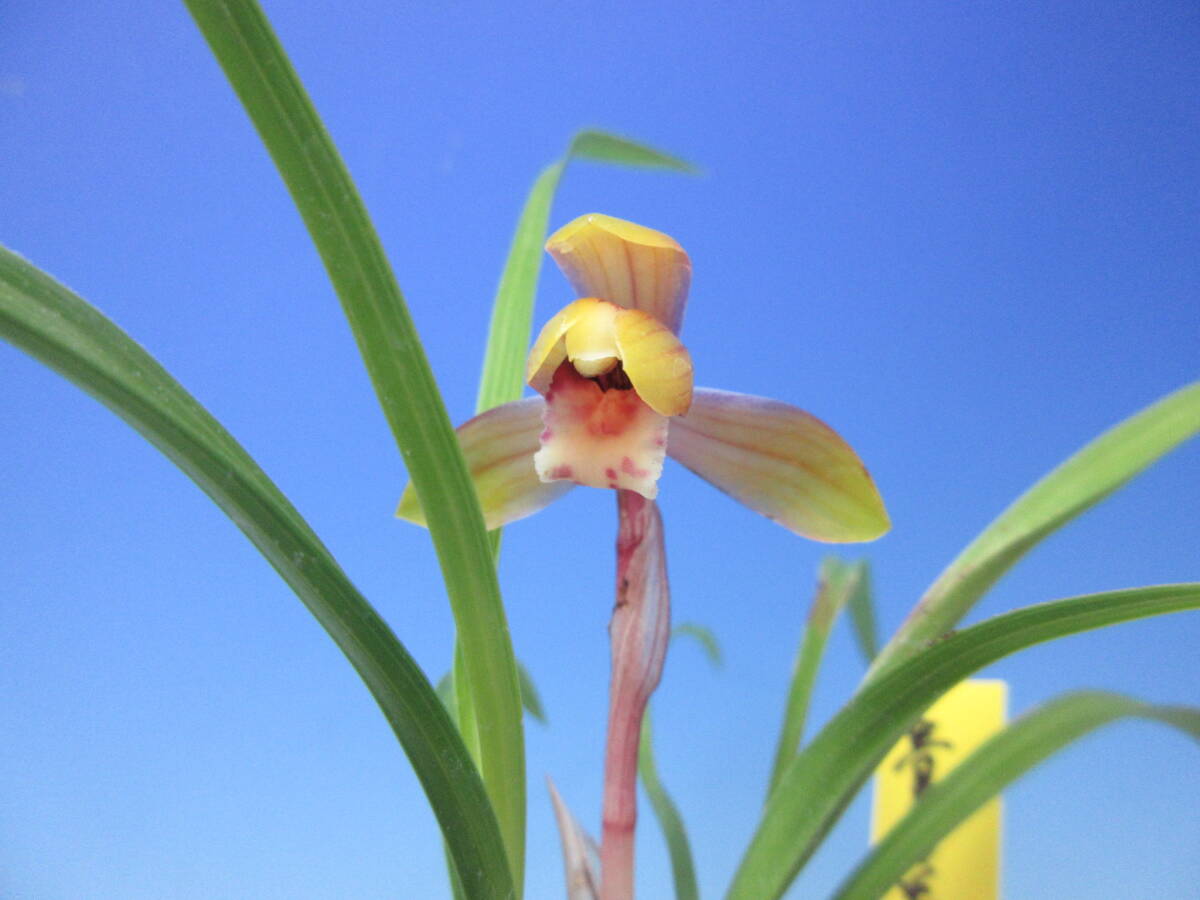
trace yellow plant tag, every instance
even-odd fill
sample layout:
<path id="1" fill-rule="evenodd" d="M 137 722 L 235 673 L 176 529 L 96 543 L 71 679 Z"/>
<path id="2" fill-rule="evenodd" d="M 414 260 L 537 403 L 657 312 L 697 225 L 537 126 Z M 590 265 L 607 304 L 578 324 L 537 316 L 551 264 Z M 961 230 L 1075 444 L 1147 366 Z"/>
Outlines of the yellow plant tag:
<path id="1" fill-rule="evenodd" d="M 910 732 L 893 747 L 876 771 L 871 830 L 871 842 L 878 842 L 907 811 L 929 785 L 936 782 L 1005 724 L 1007 689 L 1005 681 L 975 679 L 960 682 L 933 704 Z M 885 900 L 997 900 L 999 893 L 1001 802 L 998 797 L 979 809 L 939 843 L 928 857 L 908 871 L 903 879 L 883 896 Z"/>

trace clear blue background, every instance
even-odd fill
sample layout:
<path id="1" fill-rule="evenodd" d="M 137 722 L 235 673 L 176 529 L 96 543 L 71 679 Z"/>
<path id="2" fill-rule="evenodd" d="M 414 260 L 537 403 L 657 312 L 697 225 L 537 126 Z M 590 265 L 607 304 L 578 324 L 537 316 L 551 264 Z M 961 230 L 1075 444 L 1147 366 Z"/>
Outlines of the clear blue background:
<path id="1" fill-rule="evenodd" d="M 774 396 L 801 405 L 835 425 L 866 459 L 892 511 L 894 532 L 862 552 L 874 562 L 882 624 L 890 632 L 940 568 L 1018 492 L 1098 432 L 1196 376 L 1200 342 L 1200 9 L 1192 2 L 930 2 L 437 4 L 268 2 L 268 11 L 357 180 L 397 270 L 454 419 L 470 415 L 492 293 L 525 190 L 578 127 L 597 124 L 700 162 L 699 180 L 579 164 L 567 172 L 552 224 L 598 210 L 673 233 L 693 255 L 695 279 L 685 331 L 702 384 Z M 442 855 L 430 812 L 383 719 L 336 649 L 241 535 L 194 486 L 114 416 L 20 353 L 0 347 L 0 647 L 0 894 L 10 898 L 445 897 Z M 323 271 L 271 163 L 181 5 L 6 2 L 0 39 L 0 239 L 77 290 L 137 338 L 232 431 L 288 493 L 434 679 L 445 670 L 453 633 L 427 535 L 390 517 L 405 475 Z M 714 673 L 693 646 L 677 645 L 655 703 L 661 769 L 690 824 L 705 896 L 723 891 L 757 818 L 787 679 L 823 546 L 798 540 L 673 466 L 661 482 L 677 621 L 702 621 L 721 637 L 728 664 Z M 1157 725 L 1110 727 L 1027 777 L 1007 794 L 1004 883 L 1008 898 L 1193 896 L 1200 879 L 1200 756 L 1194 743 Z M 507 531 L 501 576 L 516 646 L 540 685 L 552 724 L 529 727 L 529 897 L 562 896 L 558 847 L 542 779 L 551 774 L 583 821 L 598 824 L 614 524 L 612 497 L 580 489 L 554 508 Z M 1058 596 L 1198 577 L 1200 446 L 1193 442 L 1037 550 L 985 599 L 971 619 Z M 988 670 L 1010 682 L 1014 714 L 1068 689 L 1095 685 L 1165 702 L 1200 702 L 1200 616 L 1187 614 L 1127 625 L 1024 652 Z M 823 896 L 865 849 L 867 806 L 857 802 L 793 893 Z M 855 686 L 862 667 L 843 623 L 819 683 L 813 717 L 825 720 Z M 648 813 L 638 843 L 642 896 L 667 896 L 666 854 Z M 572 297 L 552 266 L 541 279 L 539 322 Z"/>

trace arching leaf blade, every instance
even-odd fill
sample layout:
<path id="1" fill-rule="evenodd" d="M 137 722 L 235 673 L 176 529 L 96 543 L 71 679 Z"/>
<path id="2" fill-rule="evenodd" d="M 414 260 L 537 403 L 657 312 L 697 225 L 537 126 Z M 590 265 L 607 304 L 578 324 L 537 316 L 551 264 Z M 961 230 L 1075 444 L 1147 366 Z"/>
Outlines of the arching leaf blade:
<path id="1" fill-rule="evenodd" d="M 655 762 L 650 708 L 644 714 L 640 738 L 638 760 L 638 773 L 667 846 L 671 865 L 676 900 L 697 900 L 699 895 L 694 862 L 689 839 L 682 817 L 675 803 L 663 784 Z"/>
<path id="2" fill-rule="evenodd" d="M 881 896 L 913 866 L 932 852 L 935 845 L 995 795 L 1048 757 L 1106 724 L 1125 717 L 1143 717 L 1174 726 L 1200 741 L 1200 708 L 1150 705 L 1125 696 L 1102 692 L 1082 692 L 1065 695 L 1023 716 L 985 743 L 940 780 L 922 792 L 921 798 L 856 867 L 832 897 L 836 900 Z"/>
<path id="3" fill-rule="evenodd" d="M 768 786 L 768 798 L 774 790 L 800 747 L 811 697 L 829 636 L 855 584 L 856 572 L 848 565 L 836 557 L 830 556 L 822 560 L 819 571 L 817 588 L 812 601 L 794 666 L 785 706 L 785 711 Z"/>
<path id="4" fill-rule="evenodd" d="M 425 790 L 470 897 L 507 898 L 514 895 L 500 832 L 484 788 L 455 728 L 426 678 L 384 621 L 357 590 L 301 516 L 239 444 L 155 360 L 109 320 L 70 291 L 10 251 L 0 248 L 0 335 L 92 395 L 135 428 L 206 492 L 246 535 L 295 592 L 355 667 L 393 728 Z"/>
<path id="5" fill-rule="evenodd" d="M 1200 608 L 1200 584 L 1180 584 L 1131 589 L 1094 594 L 1030 606 L 980 623 L 928 646 L 922 653 L 890 668 L 864 687 L 793 760 L 773 793 L 726 896 L 738 900 L 765 900 L 780 897 L 880 760 L 913 720 L 941 694 L 970 674 L 1020 649 L 1075 633 L 1150 616 Z"/>
<path id="6" fill-rule="evenodd" d="M 690 638 L 700 646 L 708 660 L 713 666 L 718 668 L 723 665 L 723 657 L 719 642 L 715 634 L 709 627 L 693 622 L 683 622 L 673 627 L 671 635 L 672 641 L 682 637 Z"/>
<path id="7" fill-rule="evenodd" d="M 687 161 L 633 140 L 603 131 L 591 129 L 583 131 L 576 135 L 571 144 L 570 154 L 593 161 L 624 165 L 634 167 L 668 170 L 685 174 L 700 174 L 699 168 Z"/>
<path id="8" fill-rule="evenodd" d="M 874 608 L 875 604 L 870 566 L 868 560 L 861 560 L 853 564 L 852 582 L 847 603 L 852 619 L 856 640 L 867 664 L 871 664 L 878 653 L 878 644 L 876 618 Z"/>
<path id="9" fill-rule="evenodd" d="M 451 424 L 401 293 L 363 203 L 331 139 L 261 9 L 253 0 L 184 0 L 273 159 L 311 235 L 343 307 L 382 408 L 420 498 L 439 559 L 464 656 L 465 679 L 456 679 L 455 692 L 469 691 L 478 729 L 480 768 L 501 829 L 518 894 L 523 883 L 525 828 L 525 782 L 523 726 L 518 678 L 492 555 L 477 498 Z"/>
<path id="10" fill-rule="evenodd" d="M 1163 398 L 1100 435 L 1036 483 L 1001 514 L 942 572 L 876 659 L 867 679 L 872 679 L 888 667 L 916 653 L 928 641 L 951 629 L 1001 576 L 1041 540 L 1124 485 L 1151 464 L 1200 431 L 1200 382 L 1194 382 Z"/>

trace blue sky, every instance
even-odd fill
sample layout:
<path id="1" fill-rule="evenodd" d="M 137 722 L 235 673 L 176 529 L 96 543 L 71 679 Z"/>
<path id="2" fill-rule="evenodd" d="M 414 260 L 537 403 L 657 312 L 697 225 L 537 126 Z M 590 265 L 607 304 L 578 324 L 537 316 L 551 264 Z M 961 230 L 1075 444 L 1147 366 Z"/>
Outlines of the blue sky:
<path id="1" fill-rule="evenodd" d="M 693 291 L 684 332 L 701 384 L 781 398 L 819 414 L 851 441 L 874 472 L 895 529 L 876 544 L 841 551 L 873 560 L 882 625 L 890 631 L 944 564 L 1017 493 L 1095 434 L 1196 376 L 1200 345 L 1200 10 L 1188 2 L 681 4 L 450 4 L 267 3 L 267 9 L 351 169 L 391 256 L 454 419 L 470 415 L 492 293 L 520 204 L 534 176 L 581 126 L 602 126 L 688 157 L 706 170 L 698 179 L 577 164 L 567 173 L 551 223 L 599 210 L 671 232 L 693 256 Z M 0 893 L 14 897 L 446 897 L 440 846 L 419 788 L 370 697 L 317 625 L 239 533 L 189 481 L 111 414 L 15 350 L 0 347 L 0 551 L 2 640 Z M 426 533 L 390 518 L 405 474 L 324 274 L 270 162 L 182 6 L 126 2 L 7 4 L 0 39 L 0 239 L 87 297 L 145 346 L 229 428 L 286 491 L 434 679 L 445 669 L 453 631 Z M 716 673 L 686 644 L 672 653 L 655 707 L 660 767 L 690 826 L 705 896 L 720 896 L 758 815 L 783 697 L 822 546 L 798 540 L 675 467 L 661 483 L 676 619 L 711 626 L 728 658 Z M 1200 757 L 1194 744 L 1158 725 L 1125 723 L 1088 739 L 1008 792 L 1004 874 L 1007 897 L 1184 896 L 1200 881 Z M 501 576 L 516 648 L 542 689 L 551 725 L 528 727 L 530 792 L 528 897 L 561 896 L 559 849 L 541 779 L 549 773 L 586 824 L 598 823 L 614 524 L 613 498 L 584 490 L 507 532 Z M 1047 598 L 1197 578 L 1200 447 L 1193 442 L 1035 551 L 972 612 L 972 620 Z M 1103 687 L 1162 702 L 1198 703 L 1200 616 L 1187 614 L 1100 631 L 1022 653 L 987 670 L 1008 681 L 1016 714 L 1072 687 Z M 823 896 L 865 849 L 867 805 L 858 802 L 793 893 Z M 812 715 L 827 719 L 862 672 L 844 625 L 834 636 Z M 664 896 L 670 869 L 647 812 L 638 844 L 642 896 Z M 539 322 L 572 298 L 564 279 L 547 267 L 538 299 Z"/>

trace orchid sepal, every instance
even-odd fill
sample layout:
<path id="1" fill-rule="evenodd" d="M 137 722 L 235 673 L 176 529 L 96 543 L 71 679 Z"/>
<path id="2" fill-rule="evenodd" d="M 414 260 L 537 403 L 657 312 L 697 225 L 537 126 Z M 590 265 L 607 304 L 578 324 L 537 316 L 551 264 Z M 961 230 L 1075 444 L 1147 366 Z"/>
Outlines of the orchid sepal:
<path id="1" fill-rule="evenodd" d="M 487 528 L 494 529 L 537 512 L 570 489 L 574 484 L 566 481 L 547 483 L 540 480 L 534 468 L 533 458 L 538 449 L 545 403 L 541 397 L 531 397 L 496 407 L 471 419 L 456 429 L 462 451 L 477 492 Z M 426 527 L 426 519 L 411 482 L 404 490 L 396 512 L 398 517 Z"/>
<path id="2" fill-rule="evenodd" d="M 833 543 L 875 540 L 888 530 L 891 524 L 877 488 L 857 454 L 832 428 L 809 414 L 788 404 L 751 395 L 697 388 L 688 414 L 671 420 L 667 454 L 744 505 L 803 537 Z"/>
<path id="3" fill-rule="evenodd" d="M 680 330 L 691 277 L 691 263 L 686 253 L 674 239 L 663 233 L 637 224 L 601 214 L 587 214 L 572 221 L 551 235 L 545 247 L 581 297 L 598 297 L 622 307 L 644 311 L 676 334 Z"/>

